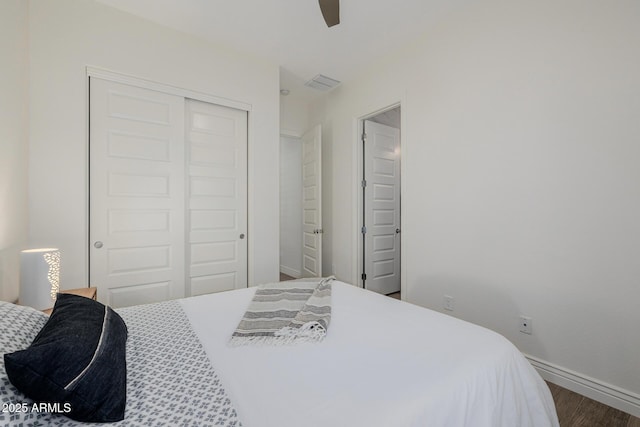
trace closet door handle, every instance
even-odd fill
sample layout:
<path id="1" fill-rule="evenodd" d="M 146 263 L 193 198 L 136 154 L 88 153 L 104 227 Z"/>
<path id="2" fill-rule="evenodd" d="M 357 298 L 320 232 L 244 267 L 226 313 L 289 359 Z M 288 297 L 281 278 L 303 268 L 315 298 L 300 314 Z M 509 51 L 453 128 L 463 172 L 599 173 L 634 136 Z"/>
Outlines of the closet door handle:
<path id="1" fill-rule="evenodd" d="M 103 247 L 103 242 L 99 241 L 95 241 L 97 242 L 94 242 L 94 247 L 97 249 L 99 249 Z"/>
<path id="2" fill-rule="evenodd" d="M 240 240 L 241 239 L 244 239 L 245 238 L 245 234 L 243 233 L 239 235 Z"/>

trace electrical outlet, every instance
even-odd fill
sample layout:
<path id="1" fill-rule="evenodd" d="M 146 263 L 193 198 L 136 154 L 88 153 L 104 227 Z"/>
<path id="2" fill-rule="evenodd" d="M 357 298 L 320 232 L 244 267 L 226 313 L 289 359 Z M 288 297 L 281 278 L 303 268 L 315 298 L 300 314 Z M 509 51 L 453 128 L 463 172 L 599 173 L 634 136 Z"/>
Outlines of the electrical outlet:
<path id="1" fill-rule="evenodd" d="M 532 318 L 530 317 L 525 316 L 521 315 L 519 319 L 519 328 L 520 332 L 531 335 L 532 333 Z"/>
<path id="2" fill-rule="evenodd" d="M 443 308 L 448 311 L 454 311 L 455 300 L 453 296 L 448 295 L 444 295 L 443 300 Z"/>

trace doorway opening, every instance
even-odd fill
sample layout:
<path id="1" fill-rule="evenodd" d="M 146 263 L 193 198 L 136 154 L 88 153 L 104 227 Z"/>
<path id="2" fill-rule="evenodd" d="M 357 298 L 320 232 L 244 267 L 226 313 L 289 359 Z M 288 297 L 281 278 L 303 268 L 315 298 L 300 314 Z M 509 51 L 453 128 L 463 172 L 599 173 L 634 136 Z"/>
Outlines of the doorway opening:
<path id="1" fill-rule="evenodd" d="M 319 124 L 301 136 L 281 135 L 280 144 L 280 281 L 289 280 L 305 277 L 322 277 L 322 220 L 321 131 Z"/>
<path id="2" fill-rule="evenodd" d="M 359 215 L 361 240 L 358 253 L 361 285 L 366 289 L 396 298 L 401 300 L 401 149 L 401 105 L 394 105 L 360 120 L 361 161 L 362 167 L 360 173 L 361 198 Z"/>

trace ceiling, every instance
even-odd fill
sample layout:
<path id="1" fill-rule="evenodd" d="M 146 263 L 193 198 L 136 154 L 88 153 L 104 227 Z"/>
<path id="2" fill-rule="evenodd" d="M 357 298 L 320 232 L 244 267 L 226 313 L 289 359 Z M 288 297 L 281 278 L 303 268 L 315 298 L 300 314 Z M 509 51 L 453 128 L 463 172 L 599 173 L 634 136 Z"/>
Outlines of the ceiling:
<path id="1" fill-rule="evenodd" d="M 96 0 L 102 3 L 149 20 L 264 59 L 281 66 L 281 87 L 294 91 L 298 90 L 315 91 L 302 87 L 303 83 L 319 73 L 341 81 L 346 81 L 352 78 L 376 57 L 385 55 L 414 39 L 425 32 L 427 26 L 435 24 L 454 8 L 467 0 L 341 0 L 341 24 L 327 29 L 322 17 L 317 0 Z"/>

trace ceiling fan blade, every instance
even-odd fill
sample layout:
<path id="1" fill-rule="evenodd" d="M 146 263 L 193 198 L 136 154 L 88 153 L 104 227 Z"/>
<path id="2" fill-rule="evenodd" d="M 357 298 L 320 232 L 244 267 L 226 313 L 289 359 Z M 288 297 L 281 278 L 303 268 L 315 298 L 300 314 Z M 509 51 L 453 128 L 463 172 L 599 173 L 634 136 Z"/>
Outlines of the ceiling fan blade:
<path id="1" fill-rule="evenodd" d="M 326 23 L 329 28 L 340 23 L 339 10 L 339 0 L 319 0 L 319 5 L 323 16 Z"/>

